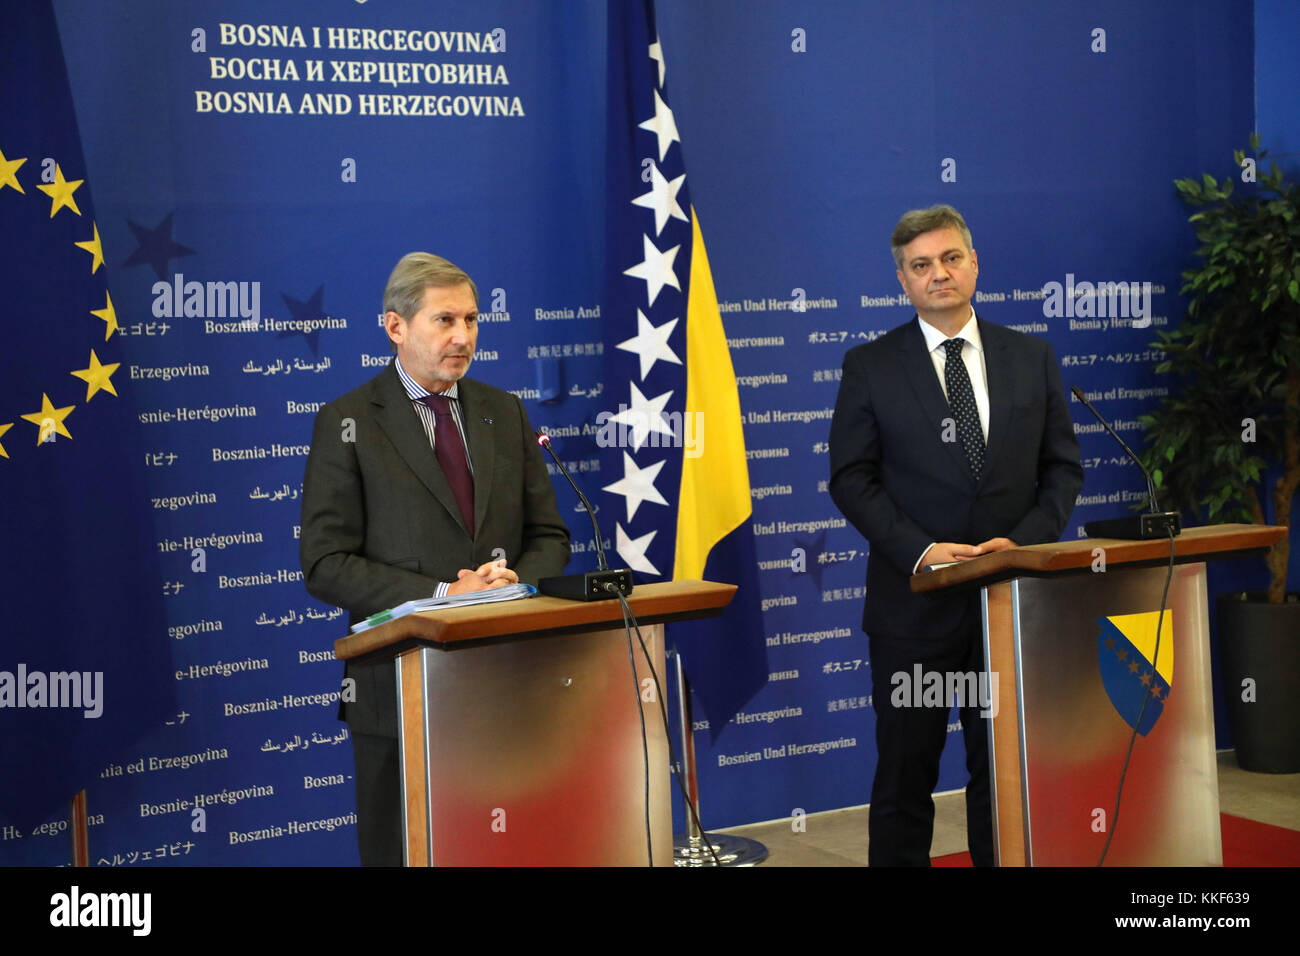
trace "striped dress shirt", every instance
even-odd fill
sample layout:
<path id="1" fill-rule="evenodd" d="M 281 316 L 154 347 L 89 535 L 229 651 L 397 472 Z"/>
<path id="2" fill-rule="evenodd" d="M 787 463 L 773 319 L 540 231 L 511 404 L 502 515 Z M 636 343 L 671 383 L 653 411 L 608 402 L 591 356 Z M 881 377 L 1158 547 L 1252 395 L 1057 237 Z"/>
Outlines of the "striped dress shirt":
<path id="1" fill-rule="evenodd" d="M 397 372 L 415 411 L 429 440 L 431 448 L 435 448 L 435 415 L 433 409 L 420 400 L 433 394 L 422 386 L 406 372 L 399 359 L 395 357 L 393 361 Z M 450 388 L 440 394 L 450 399 L 449 405 L 452 411 L 452 415 L 466 452 L 466 459 L 473 476 L 473 465 L 464 425 L 463 417 L 458 397 L 458 383 L 453 383 Z M 444 597 L 450 586 L 450 582 L 440 582 L 435 591 L 434 597 Z"/>

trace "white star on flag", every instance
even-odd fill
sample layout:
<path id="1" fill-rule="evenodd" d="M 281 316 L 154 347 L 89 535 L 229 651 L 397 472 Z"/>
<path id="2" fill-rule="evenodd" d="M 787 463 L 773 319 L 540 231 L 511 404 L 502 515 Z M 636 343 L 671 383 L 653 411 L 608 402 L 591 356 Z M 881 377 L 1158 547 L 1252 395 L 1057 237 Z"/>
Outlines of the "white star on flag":
<path id="1" fill-rule="evenodd" d="M 656 236 L 660 235 L 670 215 L 674 218 L 684 221 L 689 221 L 676 198 L 686 177 L 683 173 L 670 182 L 664 177 L 653 160 L 648 160 L 651 164 L 651 191 L 632 200 L 632 204 L 653 210 L 655 216 Z"/>
<path id="2" fill-rule="evenodd" d="M 655 115 L 637 126 L 655 134 L 658 142 L 659 159 L 662 163 L 668 149 L 673 141 L 680 141 L 672 111 L 663 100 L 659 94 L 658 90 L 654 90 L 655 104 Z"/>
<path id="3" fill-rule="evenodd" d="M 651 399 L 647 400 L 634 383 L 629 383 L 631 391 L 631 407 L 622 406 L 618 413 L 610 416 L 606 421 L 628 425 L 632 431 L 632 440 L 634 451 L 638 451 L 652 432 L 665 434 L 672 438 L 674 434 L 671 427 L 663 416 L 663 410 L 673 394 L 671 390 Z M 659 442 L 664 446 L 670 443 Z"/>
<path id="4" fill-rule="evenodd" d="M 603 490 L 625 496 L 627 511 L 627 521 L 631 521 L 642 502 L 646 501 L 667 506 L 668 502 L 660 494 L 654 486 L 655 479 L 667 460 L 661 460 L 644 469 L 639 468 L 628 453 L 624 450 L 623 454 L 625 474 L 622 479 L 603 488 Z"/>
<path id="5" fill-rule="evenodd" d="M 652 540 L 657 534 L 657 530 L 653 530 L 638 538 L 634 539 L 630 538 L 620 524 L 616 522 L 616 550 L 628 568 L 635 571 L 657 575 L 661 572 L 646 558 L 645 553 Z"/>
<path id="6" fill-rule="evenodd" d="M 681 292 L 681 287 L 673 269 L 673 264 L 681 245 L 677 245 L 663 252 L 659 251 L 650 237 L 643 235 L 643 261 L 623 272 L 626 275 L 646 281 L 649 304 L 651 307 L 663 286 L 669 286 Z"/>
<path id="7" fill-rule="evenodd" d="M 682 364 L 680 359 L 667 343 L 679 319 L 675 318 L 656 329 L 638 308 L 637 312 L 638 334 L 634 337 L 617 344 L 616 348 L 637 354 L 640 361 L 640 376 L 643 382 L 656 361 L 660 359 L 677 364 Z"/>
<path id="8" fill-rule="evenodd" d="M 658 63 L 658 67 L 659 79 L 658 84 L 661 89 L 663 86 L 666 66 L 659 40 L 656 37 L 656 41 L 649 46 L 649 56 Z"/>

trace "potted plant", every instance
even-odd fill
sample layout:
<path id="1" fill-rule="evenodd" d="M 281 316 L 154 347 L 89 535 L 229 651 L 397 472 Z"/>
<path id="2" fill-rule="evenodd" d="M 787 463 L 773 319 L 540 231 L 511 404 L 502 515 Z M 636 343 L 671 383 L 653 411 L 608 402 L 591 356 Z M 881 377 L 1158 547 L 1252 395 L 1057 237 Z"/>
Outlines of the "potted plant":
<path id="1" fill-rule="evenodd" d="M 1186 316 L 1176 328 L 1159 333 L 1155 346 L 1166 354 L 1156 371 L 1170 375 L 1170 393 L 1152 413 L 1140 417 L 1146 431 L 1145 459 L 1164 503 L 1212 522 L 1237 521 L 1290 527 L 1292 503 L 1300 484 L 1300 211 L 1295 184 L 1288 182 L 1274 162 L 1266 174 L 1257 133 L 1249 140 L 1255 159 L 1233 152 L 1239 173 L 1218 182 L 1211 175 L 1174 181 L 1180 197 L 1195 210 L 1189 217 L 1199 242 L 1197 266 L 1183 273 L 1181 292 L 1189 297 Z M 1266 592 L 1223 595 L 1218 602 L 1222 674 L 1239 764 L 1247 769 L 1275 772 L 1300 772 L 1300 596 L 1285 591 L 1291 542 L 1283 536 L 1264 558 L 1271 578 Z M 1236 194 L 1237 178 L 1248 186 Z"/>

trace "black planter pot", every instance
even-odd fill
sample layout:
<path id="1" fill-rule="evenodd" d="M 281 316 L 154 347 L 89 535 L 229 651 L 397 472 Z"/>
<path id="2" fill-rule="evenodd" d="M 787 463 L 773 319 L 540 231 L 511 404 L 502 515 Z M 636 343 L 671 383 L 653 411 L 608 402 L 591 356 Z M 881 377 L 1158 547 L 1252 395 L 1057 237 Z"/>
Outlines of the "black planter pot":
<path id="1" fill-rule="evenodd" d="M 1221 594 L 1217 603 L 1222 680 L 1238 763 L 1244 769 L 1255 772 L 1278 773 L 1300 773 L 1300 595 L 1288 594 L 1286 603 L 1274 606 L 1265 602 L 1263 592 Z M 1254 680 L 1253 701 L 1243 700 L 1244 680 Z"/>

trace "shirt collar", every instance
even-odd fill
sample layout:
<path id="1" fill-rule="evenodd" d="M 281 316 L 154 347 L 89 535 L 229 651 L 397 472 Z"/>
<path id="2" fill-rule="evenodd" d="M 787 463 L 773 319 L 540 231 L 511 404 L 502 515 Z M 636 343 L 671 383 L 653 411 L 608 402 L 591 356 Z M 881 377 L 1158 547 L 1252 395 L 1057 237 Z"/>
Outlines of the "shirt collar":
<path id="1" fill-rule="evenodd" d="M 953 338 L 960 337 L 975 347 L 977 351 L 982 351 L 982 342 L 980 337 L 975 313 L 972 307 L 969 319 Z M 948 339 L 942 332 L 918 317 L 918 322 L 925 340 L 927 352 L 932 352 L 942 346 Z"/>
<path id="2" fill-rule="evenodd" d="M 410 399 L 414 401 L 418 401 L 432 394 L 407 373 L 398 358 L 394 357 L 393 361 L 398 375 Z M 458 400 L 458 381 L 447 390 L 439 394 L 453 400 Z"/>

